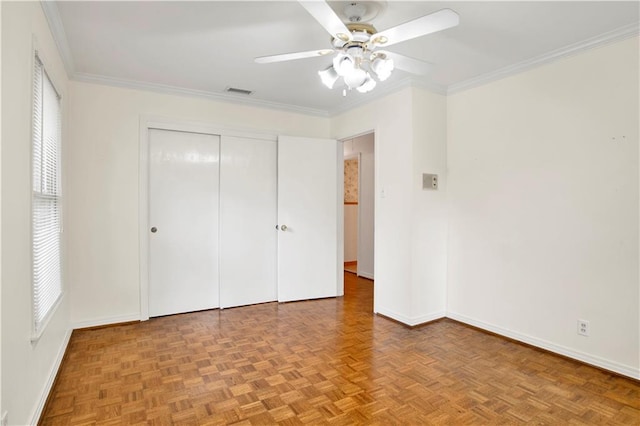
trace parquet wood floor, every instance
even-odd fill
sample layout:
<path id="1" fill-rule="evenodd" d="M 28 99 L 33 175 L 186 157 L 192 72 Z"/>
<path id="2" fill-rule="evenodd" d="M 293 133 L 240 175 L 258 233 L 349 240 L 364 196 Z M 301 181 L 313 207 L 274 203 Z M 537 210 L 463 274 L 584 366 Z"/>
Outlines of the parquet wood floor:
<path id="1" fill-rule="evenodd" d="M 112 424 L 191 425 L 398 424 L 640 424 L 640 385 L 636 382 L 446 320 L 411 329 L 372 314 L 372 282 L 346 273 L 345 297 L 284 304 L 270 303 L 248 307 L 208 311 L 158 318 L 145 322 L 75 332 L 40 424 L 48 425 Z"/>
<path id="2" fill-rule="evenodd" d="M 357 273 L 357 261 L 347 261 L 349 262 L 344 262 L 344 271 L 348 272 Z"/>

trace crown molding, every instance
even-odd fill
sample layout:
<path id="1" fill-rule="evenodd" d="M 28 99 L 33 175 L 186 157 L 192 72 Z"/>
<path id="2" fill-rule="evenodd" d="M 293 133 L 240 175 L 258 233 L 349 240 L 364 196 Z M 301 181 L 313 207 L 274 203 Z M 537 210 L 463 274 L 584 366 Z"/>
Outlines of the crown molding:
<path id="1" fill-rule="evenodd" d="M 238 95 L 224 94 L 200 90 L 190 89 L 167 85 L 130 80 L 108 77 L 86 73 L 76 72 L 70 78 L 75 81 L 118 87 L 136 90 L 150 91 L 163 94 L 167 94 L 190 97 L 197 97 L 217 101 L 270 109 L 323 117 L 328 117 L 328 112 L 324 110 L 299 106 L 243 97 L 241 97 L 246 95 Z"/>
<path id="2" fill-rule="evenodd" d="M 461 82 L 449 85 L 445 94 L 453 94 L 479 86 L 520 73 L 524 72 L 548 63 L 577 54 L 590 49 L 636 36 L 640 33 L 640 23 L 634 23 L 599 35 L 552 51 L 536 57 L 483 74 Z"/>
<path id="3" fill-rule="evenodd" d="M 40 3 L 63 62 L 68 78 L 75 81 L 91 83 L 125 88 L 151 91 L 160 93 L 203 98 L 218 101 L 291 112 L 315 116 L 328 117 L 328 111 L 324 110 L 261 100 L 249 98 L 242 98 L 232 95 L 177 87 L 173 86 L 101 76 L 87 73 L 77 72 L 57 5 L 56 1 L 41 0 Z"/>
<path id="4" fill-rule="evenodd" d="M 40 3 L 49 26 L 51 32 L 63 62 L 68 79 L 75 74 L 75 66 L 64 28 L 59 12 L 56 1 L 48 1 L 42 0 Z"/>

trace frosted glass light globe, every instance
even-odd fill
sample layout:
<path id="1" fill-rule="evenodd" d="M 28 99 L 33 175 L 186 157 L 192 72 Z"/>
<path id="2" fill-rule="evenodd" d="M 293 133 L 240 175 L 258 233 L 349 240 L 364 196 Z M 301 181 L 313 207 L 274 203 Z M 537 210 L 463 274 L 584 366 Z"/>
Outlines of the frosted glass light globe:
<path id="1" fill-rule="evenodd" d="M 372 90 L 376 87 L 376 82 L 371 76 L 368 72 L 366 75 L 366 79 L 362 85 L 356 89 L 358 92 L 362 93 L 366 93 Z"/>
<path id="2" fill-rule="evenodd" d="M 318 72 L 319 75 L 323 84 L 330 89 L 332 89 L 335 83 L 339 77 L 334 68 L 330 66 L 326 69 Z"/>
<path id="3" fill-rule="evenodd" d="M 352 58 L 346 55 L 337 55 L 333 61 L 333 66 L 335 70 L 338 75 L 343 77 L 352 71 L 354 67 L 354 62 Z"/>
<path id="4" fill-rule="evenodd" d="M 362 85 L 365 81 L 367 77 L 367 73 L 363 70 L 358 68 L 355 68 L 346 75 L 344 76 L 344 80 L 348 87 L 352 89 L 356 88 Z"/>
<path id="5" fill-rule="evenodd" d="M 377 57 L 373 62 L 371 66 L 373 70 L 381 81 L 386 80 L 391 74 L 394 69 L 394 63 L 392 59 L 385 59 L 381 57 Z"/>

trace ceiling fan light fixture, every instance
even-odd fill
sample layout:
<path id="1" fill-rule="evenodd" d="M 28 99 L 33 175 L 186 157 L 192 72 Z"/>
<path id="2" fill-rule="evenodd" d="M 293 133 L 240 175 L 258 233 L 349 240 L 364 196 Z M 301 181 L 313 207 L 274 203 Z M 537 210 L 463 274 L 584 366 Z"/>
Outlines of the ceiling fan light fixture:
<path id="1" fill-rule="evenodd" d="M 371 68 L 376 74 L 380 81 L 384 81 L 390 77 L 391 73 L 394 69 L 394 64 L 393 59 L 387 58 L 381 55 L 376 57 L 371 63 Z"/>
<path id="2" fill-rule="evenodd" d="M 347 48 L 346 53 L 348 56 L 354 59 L 359 58 L 363 58 L 364 54 L 363 46 L 359 45 L 354 45 L 356 46 L 351 46 Z"/>
<path id="3" fill-rule="evenodd" d="M 318 73 L 321 79 L 322 83 L 330 89 L 332 89 L 336 81 L 338 80 L 339 76 L 336 72 L 333 66 L 331 66 L 324 70 L 318 71 Z"/>
<path id="4" fill-rule="evenodd" d="M 374 89 L 376 85 L 376 83 L 375 79 L 373 79 L 369 73 L 366 73 L 366 78 L 363 84 L 359 86 L 356 90 L 361 93 L 366 93 Z"/>
<path id="5" fill-rule="evenodd" d="M 333 60 L 333 67 L 339 76 L 343 77 L 350 73 L 355 67 L 355 63 L 352 57 L 348 55 L 342 53 L 335 56 Z"/>
<path id="6" fill-rule="evenodd" d="M 344 76 L 345 83 L 350 89 L 354 89 L 359 87 L 363 85 L 367 78 L 367 72 L 359 68 L 353 68 L 349 73 Z"/>
<path id="7" fill-rule="evenodd" d="M 383 81 L 389 78 L 394 68 L 394 61 L 383 52 L 372 53 L 361 46 L 350 46 L 344 51 L 338 51 L 333 60 L 333 65 L 326 69 L 318 72 L 324 84 L 329 88 L 333 88 L 337 80 L 341 77 L 344 79 L 344 84 L 351 90 L 355 89 L 362 93 L 366 93 L 374 89 L 378 81 Z"/>

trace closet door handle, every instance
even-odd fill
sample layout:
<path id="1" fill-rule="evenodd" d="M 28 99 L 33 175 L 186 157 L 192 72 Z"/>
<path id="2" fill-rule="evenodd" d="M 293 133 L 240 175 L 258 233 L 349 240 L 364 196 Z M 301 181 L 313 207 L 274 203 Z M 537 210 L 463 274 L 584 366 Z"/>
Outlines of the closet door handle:
<path id="1" fill-rule="evenodd" d="M 153 233 L 156 233 L 157 232 L 157 228 L 155 227 L 153 227 L 149 230 Z"/>
<path id="2" fill-rule="evenodd" d="M 280 230 L 285 231 L 288 229 L 286 225 L 281 225 L 280 228 Z"/>

